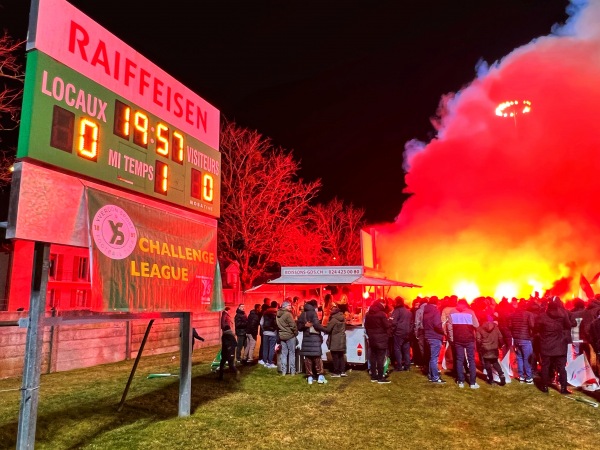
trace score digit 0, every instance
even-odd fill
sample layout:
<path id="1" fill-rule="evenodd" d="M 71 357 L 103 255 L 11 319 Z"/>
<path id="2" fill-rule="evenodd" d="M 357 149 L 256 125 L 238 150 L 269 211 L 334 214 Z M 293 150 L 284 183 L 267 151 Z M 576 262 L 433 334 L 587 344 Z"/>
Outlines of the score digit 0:
<path id="1" fill-rule="evenodd" d="M 85 159 L 97 162 L 98 156 L 99 124 L 87 117 L 79 118 L 76 138 L 74 133 L 75 123 L 75 114 L 56 105 L 54 105 L 51 131 L 50 146 L 72 154 L 73 144 L 73 140 L 76 139 L 76 150 L 77 155 Z"/>
<path id="2" fill-rule="evenodd" d="M 209 173 L 203 173 L 196 169 L 192 168 L 191 171 L 191 191 L 190 193 L 191 197 L 204 201 L 208 203 L 212 203 L 214 198 L 214 181 L 213 176 Z"/>

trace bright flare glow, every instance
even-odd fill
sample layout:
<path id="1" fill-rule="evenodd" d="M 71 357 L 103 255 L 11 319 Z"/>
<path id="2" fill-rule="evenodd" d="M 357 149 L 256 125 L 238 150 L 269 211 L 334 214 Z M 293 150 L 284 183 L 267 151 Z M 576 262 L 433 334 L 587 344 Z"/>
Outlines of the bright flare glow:
<path id="1" fill-rule="evenodd" d="M 467 281 L 463 281 L 455 285 L 453 290 L 459 298 L 463 298 L 471 301 L 476 298 L 480 296 L 480 292 L 478 287 L 476 283 Z"/>
<path id="2" fill-rule="evenodd" d="M 522 101 L 520 104 L 518 100 L 508 101 L 499 104 L 497 107 L 495 112 L 497 116 L 504 117 L 513 117 L 519 114 L 525 114 L 531 112 L 531 102 L 527 100 Z M 523 106 L 518 106 L 521 104 Z"/>
<path id="3" fill-rule="evenodd" d="M 528 283 L 532 288 L 530 295 L 532 295 L 533 296 L 535 292 L 537 292 L 541 294 L 545 291 L 544 288 L 543 283 L 540 282 L 535 280 L 529 280 Z"/>
<path id="4" fill-rule="evenodd" d="M 518 288 L 516 284 L 511 282 L 504 282 L 499 284 L 495 292 L 494 297 L 496 299 L 500 299 L 505 296 L 507 299 L 511 299 L 513 297 L 518 297 Z"/>

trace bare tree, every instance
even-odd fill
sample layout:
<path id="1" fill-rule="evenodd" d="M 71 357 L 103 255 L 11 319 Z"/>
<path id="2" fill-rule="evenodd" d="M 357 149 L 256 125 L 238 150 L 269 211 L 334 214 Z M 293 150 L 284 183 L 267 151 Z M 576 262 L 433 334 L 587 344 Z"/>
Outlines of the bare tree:
<path id="1" fill-rule="evenodd" d="M 364 209 L 355 208 L 351 205 L 346 205 L 340 200 L 336 198 L 326 204 L 318 204 L 311 208 L 309 215 L 314 232 L 321 237 L 321 255 L 319 263 L 326 265 L 357 265 L 361 264 L 360 243 L 360 229 L 365 226 L 364 218 Z"/>
<path id="2" fill-rule="evenodd" d="M 293 258 L 293 245 L 300 247 L 307 234 L 301 231 L 304 217 L 311 201 L 316 197 L 321 184 L 317 181 L 307 183 L 298 177 L 300 165 L 291 155 L 280 148 L 274 148 L 269 140 L 257 132 L 241 128 L 234 123 L 224 121 L 221 137 L 222 172 L 221 215 L 219 222 L 219 251 L 222 258 L 239 262 L 241 273 L 240 280 L 242 289 L 247 289 L 264 276 L 274 264 L 285 264 Z"/>
<path id="3" fill-rule="evenodd" d="M 18 58 L 18 52 L 24 42 L 16 42 L 5 33 L 0 38 L 0 132 L 11 131 L 17 129 L 19 122 L 19 115 L 21 108 L 21 100 L 23 89 L 24 72 Z M 0 148 L 0 187 L 9 184 L 12 176 L 12 166 L 14 159 L 15 149 L 6 149 Z M 0 133 L 0 142 L 2 142 L 2 136 Z"/>

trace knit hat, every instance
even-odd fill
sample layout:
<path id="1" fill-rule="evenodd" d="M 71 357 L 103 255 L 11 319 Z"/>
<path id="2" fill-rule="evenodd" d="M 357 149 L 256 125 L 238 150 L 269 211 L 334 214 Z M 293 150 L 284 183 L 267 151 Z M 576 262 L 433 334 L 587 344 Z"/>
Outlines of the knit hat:
<path id="1" fill-rule="evenodd" d="M 291 303 L 288 301 L 284 301 L 282 304 L 281 308 L 283 309 L 291 306 Z"/>

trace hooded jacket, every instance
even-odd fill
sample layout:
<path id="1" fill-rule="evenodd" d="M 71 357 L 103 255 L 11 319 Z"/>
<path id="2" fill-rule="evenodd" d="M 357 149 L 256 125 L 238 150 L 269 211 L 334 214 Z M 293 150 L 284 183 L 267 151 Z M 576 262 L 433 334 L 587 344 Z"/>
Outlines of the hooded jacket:
<path id="1" fill-rule="evenodd" d="M 509 317 L 509 326 L 513 339 L 532 340 L 533 336 L 532 334 L 535 323 L 535 318 L 532 312 L 528 311 L 525 304 L 519 304 L 518 309 Z"/>
<path id="2" fill-rule="evenodd" d="M 411 312 L 404 306 L 399 306 L 394 309 L 391 315 L 391 320 L 393 335 L 405 339 L 409 337 L 413 329 L 412 316 Z"/>
<path id="3" fill-rule="evenodd" d="M 546 312 L 541 314 L 536 318 L 535 327 L 535 331 L 539 337 L 540 345 L 540 354 L 546 356 L 566 356 L 568 348 L 568 339 L 565 331 L 571 329 L 571 322 L 566 310 L 559 308 L 553 304 L 549 304 Z"/>
<path id="4" fill-rule="evenodd" d="M 260 318 L 256 310 L 252 310 L 248 315 L 247 325 L 246 330 L 247 334 L 251 334 L 256 341 L 258 334 L 258 329 L 260 321 Z"/>
<path id="5" fill-rule="evenodd" d="M 319 320 L 314 306 L 307 302 L 304 306 L 304 310 L 298 319 L 297 324 L 298 330 L 303 332 L 300 354 L 304 356 L 313 356 L 311 357 L 321 356 L 322 352 L 321 350 L 322 338 L 321 332 L 325 332 L 327 330 L 321 324 L 320 320 Z M 306 326 L 306 322 L 311 322 L 314 328 L 318 333 L 310 333 L 310 327 Z"/>
<path id="6" fill-rule="evenodd" d="M 365 316 L 365 330 L 369 340 L 369 347 L 377 349 L 387 349 L 388 347 L 389 338 L 391 335 L 391 324 L 385 313 L 385 307 L 380 301 L 374 301 Z"/>
<path id="7" fill-rule="evenodd" d="M 589 303 L 585 309 L 581 316 L 582 319 L 580 325 L 580 336 L 584 341 L 589 343 L 591 342 L 590 333 L 590 326 L 593 320 L 595 320 L 600 312 L 600 300 L 596 299 L 592 299 Z"/>
<path id="8" fill-rule="evenodd" d="M 245 336 L 247 332 L 247 326 L 248 320 L 246 315 L 244 311 L 238 308 L 234 317 L 235 331 L 236 336 Z"/>
<path id="9" fill-rule="evenodd" d="M 268 335 L 273 336 L 277 335 L 278 328 L 276 321 L 277 309 L 273 307 L 269 307 L 269 308 L 265 310 L 261 319 L 261 326 L 263 335 Z"/>
<path id="10" fill-rule="evenodd" d="M 444 336 L 444 331 L 442 325 L 441 318 L 441 314 L 436 305 L 430 304 L 426 304 L 424 309 L 423 316 L 423 323 L 424 335 L 426 339 L 434 339 L 443 340 Z"/>
<path id="11" fill-rule="evenodd" d="M 342 351 L 346 354 L 346 348 L 345 317 L 343 312 L 341 312 L 339 308 L 333 306 L 326 328 L 328 334 L 327 345 L 330 351 Z"/>
<path id="12" fill-rule="evenodd" d="M 476 336 L 477 344 L 482 357 L 491 359 L 499 357 L 499 349 L 503 344 L 503 339 L 498 325 L 491 321 L 486 322 L 477 329 Z"/>
<path id="13" fill-rule="evenodd" d="M 297 325 L 293 318 L 291 311 L 284 308 L 277 310 L 276 321 L 279 331 L 279 337 L 281 341 L 286 341 L 297 336 L 298 332 Z"/>

